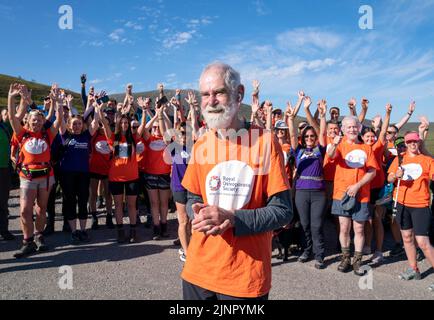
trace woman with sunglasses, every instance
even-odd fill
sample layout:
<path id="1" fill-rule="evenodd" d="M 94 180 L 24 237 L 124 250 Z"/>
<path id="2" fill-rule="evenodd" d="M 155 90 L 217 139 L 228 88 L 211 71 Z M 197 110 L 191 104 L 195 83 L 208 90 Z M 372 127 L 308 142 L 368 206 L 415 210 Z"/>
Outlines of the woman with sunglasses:
<path id="1" fill-rule="evenodd" d="M 434 249 L 430 242 L 429 237 L 431 220 L 430 199 L 430 193 L 429 184 L 434 178 L 434 160 L 431 156 L 423 155 L 421 151 L 422 140 L 417 132 L 407 132 L 404 137 L 407 148 L 407 152 L 403 155 L 401 163 L 397 157 L 393 162 L 388 171 L 388 180 L 391 184 L 400 181 L 400 186 L 394 190 L 394 199 L 397 199 L 397 212 L 396 219 L 400 226 L 401 232 L 408 261 L 409 267 L 406 271 L 400 274 L 400 279 L 407 280 L 417 280 L 421 279 L 421 275 L 417 265 L 416 243 L 423 252 L 430 264 L 434 267 Z M 429 288 L 434 291 L 434 284 Z"/>
<path id="2" fill-rule="evenodd" d="M 27 124 L 23 127 L 20 121 L 16 116 L 15 97 L 21 96 L 21 102 L 31 95 L 24 85 L 16 84 L 11 84 L 8 95 L 8 111 L 10 118 L 10 123 L 15 135 L 20 148 L 19 154 L 17 160 L 17 168 L 20 174 L 20 187 L 21 191 L 20 200 L 20 207 L 21 225 L 23 233 L 23 247 L 13 256 L 16 258 L 22 258 L 32 254 L 38 251 L 47 251 L 48 249 L 42 234 L 46 224 L 46 209 L 51 187 L 54 183 L 53 171 L 50 164 L 50 152 L 51 144 L 59 129 L 60 124 L 60 120 L 63 116 L 62 102 L 60 101 L 58 88 L 55 86 L 52 91 L 52 98 L 56 105 L 56 120 L 49 130 L 44 128 L 44 124 L 46 120 L 44 114 L 39 111 L 31 111 L 28 117 Z M 33 214 L 35 210 L 37 219 L 33 223 Z M 37 205 L 34 206 L 35 200 Z"/>
<path id="3" fill-rule="evenodd" d="M 296 190 L 295 203 L 299 214 L 305 237 L 305 242 L 304 251 L 297 261 L 304 263 L 308 261 L 313 253 L 315 254 L 315 268 L 320 269 L 325 268 L 324 258 L 325 254 L 324 233 L 323 226 L 324 222 L 326 201 L 324 176 L 323 169 L 323 163 L 326 150 L 326 103 L 323 99 L 318 106 L 320 117 L 320 125 L 319 136 L 313 127 L 307 126 L 302 132 L 300 145 L 294 124 L 295 114 L 292 108 L 288 106 L 288 124 L 292 151 L 296 160 L 296 164 L 297 172 L 294 186 Z"/>
<path id="4" fill-rule="evenodd" d="M 371 263 L 377 265 L 383 261 L 383 256 L 382 249 L 384 238 L 384 230 L 382 220 L 385 213 L 385 206 L 376 205 L 377 200 L 379 200 L 381 191 L 383 188 L 386 180 L 385 173 L 385 164 L 383 161 L 383 157 L 386 144 L 386 132 L 389 125 L 392 108 L 391 104 L 386 104 L 386 114 L 378 138 L 376 134 L 379 130 L 381 123 L 381 116 L 375 117 L 372 123 L 373 127 L 366 127 L 362 129 L 361 136 L 363 143 L 371 147 L 377 162 L 379 166 L 374 179 L 370 185 L 371 191 L 370 200 L 370 204 L 372 216 L 367 222 L 365 226 L 365 243 L 363 251 L 364 254 L 371 254 L 371 245 L 374 227 L 376 242 L 376 249 L 374 254 L 371 258 Z"/>
<path id="5" fill-rule="evenodd" d="M 164 113 L 165 105 L 161 105 L 156 101 L 156 113 L 152 119 L 147 123 L 143 137 L 147 153 L 145 160 L 145 183 L 148 193 L 151 205 L 151 210 L 153 221 L 153 240 L 159 240 L 163 237 L 168 237 L 167 228 L 167 219 L 170 195 L 171 195 L 170 188 L 171 157 L 166 148 L 166 143 L 163 138 L 163 134 L 166 130 L 166 123 L 164 117 Z M 147 131 L 151 128 L 151 132 Z"/>

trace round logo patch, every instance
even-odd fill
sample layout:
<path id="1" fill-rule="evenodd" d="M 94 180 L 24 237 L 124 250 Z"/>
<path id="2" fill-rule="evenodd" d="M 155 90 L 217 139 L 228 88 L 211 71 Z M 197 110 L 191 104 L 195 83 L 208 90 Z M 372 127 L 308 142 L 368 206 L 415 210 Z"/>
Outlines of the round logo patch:
<path id="1" fill-rule="evenodd" d="M 149 146 L 151 150 L 156 151 L 161 151 L 165 149 L 166 147 L 166 145 L 163 140 L 154 140 L 156 141 L 152 141 Z"/>
<path id="2" fill-rule="evenodd" d="M 97 152 L 103 154 L 103 155 L 107 155 L 111 153 L 110 147 L 109 146 L 107 142 L 108 141 L 99 141 L 95 144 L 95 148 Z"/>
<path id="3" fill-rule="evenodd" d="M 126 143 L 123 143 L 119 144 L 119 158 L 127 159 L 129 158 L 128 155 L 128 144 Z"/>
<path id="4" fill-rule="evenodd" d="M 367 158 L 367 154 L 363 150 L 357 149 L 359 150 L 354 150 L 348 153 L 345 157 L 346 164 L 351 168 L 361 168 L 365 166 Z"/>
<path id="5" fill-rule="evenodd" d="M 138 142 L 140 143 L 137 143 L 136 148 L 136 152 L 137 154 L 141 154 L 143 153 L 145 149 L 145 145 L 142 142 Z"/>
<path id="6" fill-rule="evenodd" d="M 404 174 L 403 179 L 405 181 L 413 181 L 418 179 L 422 176 L 423 170 L 421 165 L 416 163 L 410 163 L 412 164 L 407 164 L 402 166 L 404 170 Z"/>
<path id="7" fill-rule="evenodd" d="M 24 149 L 29 153 L 34 155 L 38 155 L 44 153 L 48 148 L 46 141 L 42 139 L 32 138 L 31 138 L 27 140 L 24 145 Z"/>
<path id="8" fill-rule="evenodd" d="M 205 182 L 208 204 L 220 207 L 227 210 L 237 210 L 243 208 L 250 201 L 253 189 L 254 181 L 254 170 L 248 165 L 246 163 L 234 160 L 232 161 L 223 162 L 215 166 L 208 174 Z"/>

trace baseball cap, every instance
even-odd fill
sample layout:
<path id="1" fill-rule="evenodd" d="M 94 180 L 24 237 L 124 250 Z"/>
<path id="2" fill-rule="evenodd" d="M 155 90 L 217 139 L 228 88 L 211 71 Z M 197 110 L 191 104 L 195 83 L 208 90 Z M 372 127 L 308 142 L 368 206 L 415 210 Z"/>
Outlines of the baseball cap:
<path id="1" fill-rule="evenodd" d="M 405 136 L 405 142 L 407 143 L 409 141 L 420 141 L 420 137 L 418 133 L 414 132 L 412 132 L 406 135 Z"/>
<path id="2" fill-rule="evenodd" d="M 284 122 L 286 121 L 281 120 L 277 120 L 279 121 L 276 121 L 275 125 L 275 129 L 283 129 L 281 130 L 289 129 L 286 123 Z"/>
<path id="3" fill-rule="evenodd" d="M 341 205 L 343 210 L 346 211 L 350 211 L 355 207 L 356 203 L 356 198 L 354 197 L 350 197 L 346 192 L 345 194 L 341 201 Z"/>

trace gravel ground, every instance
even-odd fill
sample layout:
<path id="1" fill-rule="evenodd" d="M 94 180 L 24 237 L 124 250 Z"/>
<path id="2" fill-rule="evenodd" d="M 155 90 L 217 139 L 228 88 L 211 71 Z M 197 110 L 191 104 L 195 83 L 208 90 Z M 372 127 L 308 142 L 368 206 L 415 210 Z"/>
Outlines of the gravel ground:
<path id="1" fill-rule="evenodd" d="M 163 241 L 151 241 L 151 229 L 146 229 L 142 223 L 139 228 L 141 243 L 129 245 L 118 245 L 115 241 L 115 230 L 107 230 L 104 225 L 100 230 L 91 232 L 91 242 L 80 246 L 69 246 L 69 234 L 58 232 L 46 239 L 52 250 L 46 253 L 38 254 L 23 260 L 14 260 L 13 255 L 22 240 L 19 224 L 18 190 L 11 191 L 10 208 L 10 230 L 17 236 L 16 240 L 9 242 L 0 241 L 0 299 L 41 300 L 64 299 L 100 299 L 179 300 L 182 296 L 180 273 L 184 264 L 178 258 L 178 247 L 173 245 L 176 234 L 177 223 L 174 214 L 170 214 L 169 231 L 172 237 Z M 426 259 L 419 265 L 423 275 L 423 280 L 406 282 L 398 280 L 398 274 L 406 268 L 404 258 L 387 258 L 384 264 L 372 270 L 372 278 L 359 278 L 352 273 L 344 274 L 337 272 L 338 255 L 330 249 L 326 260 L 327 270 L 315 270 L 313 261 L 303 264 L 296 262 L 297 256 L 291 256 L 287 264 L 273 257 L 273 288 L 270 294 L 270 300 L 333 299 L 366 299 L 371 300 L 384 299 L 397 300 L 406 299 L 434 300 L 434 292 L 428 291 L 427 287 L 434 282 L 434 275 Z M 72 289 L 61 289 L 59 285 L 65 277 L 60 271 L 64 265 L 72 268 Z M 328 222 L 326 227 L 327 247 L 333 248 L 335 244 L 332 225 Z M 56 230 L 61 230 L 62 224 L 60 216 L 56 224 Z M 388 236 L 386 242 L 386 249 L 390 249 L 391 242 Z M 100 223 L 104 222 L 103 213 L 100 217 Z M 369 256 L 365 256 L 364 261 L 368 260 Z M 358 282 L 363 282 L 361 288 Z M 61 207 L 57 204 L 58 212 Z"/>

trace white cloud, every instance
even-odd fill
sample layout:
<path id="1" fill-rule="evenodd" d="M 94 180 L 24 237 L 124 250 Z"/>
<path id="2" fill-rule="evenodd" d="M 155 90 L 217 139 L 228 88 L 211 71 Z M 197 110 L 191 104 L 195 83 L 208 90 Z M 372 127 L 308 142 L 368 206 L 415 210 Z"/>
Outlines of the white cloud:
<path id="1" fill-rule="evenodd" d="M 125 32 L 125 30 L 121 28 L 114 30 L 113 32 L 109 34 L 109 38 L 115 42 L 125 42 L 126 40 L 126 38 L 122 38 L 122 36 Z"/>
<path id="2" fill-rule="evenodd" d="M 323 31 L 318 28 L 298 28 L 279 34 L 276 39 L 279 46 L 283 48 L 296 50 L 303 49 L 309 50 L 314 48 L 315 49 L 328 49 L 326 50 L 334 49 L 340 45 L 341 45 L 343 41 L 343 37 L 333 32 Z"/>
<path id="3" fill-rule="evenodd" d="M 131 28 L 135 30 L 143 30 L 143 27 L 140 25 L 134 22 L 130 21 L 129 21 L 127 22 L 126 22 L 124 26 L 128 28 Z"/>
<path id="4" fill-rule="evenodd" d="M 192 31 L 183 32 L 179 32 L 172 36 L 166 39 L 164 39 L 163 44 L 164 48 L 168 49 L 175 48 L 179 47 L 180 45 L 188 43 L 193 37 L 193 35 L 197 32 L 194 30 L 190 30 Z"/>
<path id="5" fill-rule="evenodd" d="M 265 6 L 264 2 L 261 0 L 255 0 L 254 2 L 253 0 L 253 5 L 255 8 L 256 14 L 259 16 L 263 16 L 267 15 L 271 13 L 271 10 Z"/>

